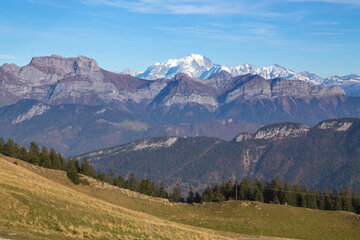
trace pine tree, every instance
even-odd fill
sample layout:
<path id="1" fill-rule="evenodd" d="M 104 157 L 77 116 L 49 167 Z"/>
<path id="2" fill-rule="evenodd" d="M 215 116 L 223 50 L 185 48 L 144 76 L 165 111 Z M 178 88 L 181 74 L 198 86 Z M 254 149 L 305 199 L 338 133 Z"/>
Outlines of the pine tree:
<path id="1" fill-rule="evenodd" d="M 322 196 L 324 197 L 324 209 L 327 210 L 331 210 L 333 205 L 332 202 L 332 201 L 328 188 L 324 188 Z"/>
<path id="2" fill-rule="evenodd" d="M 291 186 L 287 183 L 285 182 L 283 187 L 284 193 L 284 197 L 283 201 L 285 201 L 282 203 L 289 205 L 294 206 L 298 205 L 297 204 L 294 194 L 293 194 Z"/>
<path id="3" fill-rule="evenodd" d="M 277 204 L 281 203 L 282 205 L 284 202 L 283 188 L 281 182 L 279 178 L 276 178 L 272 180 L 269 187 L 269 202 L 273 202 Z"/>
<path id="4" fill-rule="evenodd" d="M 203 193 L 201 198 L 201 202 L 210 202 L 211 200 L 211 190 L 209 185 L 208 185 Z"/>
<path id="5" fill-rule="evenodd" d="M 195 194 L 194 194 L 192 186 L 190 185 L 187 198 L 186 201 L 188 203 L 193 203 L 195 200 Z"/>
<path id="6" fill-rule="evenodd" d="M 59 156 L 53 148 L 51 148 L 49 154 L 49 158 L 50 156 L 51 163 L 54 169 L 62 169 L 61 164 L 60 158 Z"/>
<path id="7" fill-rule="evenodd" d="M 106 177 L 106 181 L 110 184 L 113 185 L 114 183 L 114 174 L 112 169 L 110 169 Z"/>
<path id="8" fill-rule="evenodd" d="M 233 199 L 234 192 L 233 191 L 233 187 L 234 187 L 232 182 L 230 181 L 229 181 L 222 183 L 222 184 L 220 188 L 223 195 L 224 195 L 226 200 Z"/>
<path id="9" fill-rule="evenodd" d="M 104 172 L 99 171 L 97 175 L 97 178 L 101 181 L 106 182 L 106 176 Z"/>
<path id="10" fill-rule="evenodd" d="M 3 151 L 4 155 L 11 157 L 15 157 L 16 151 L 15 144 L 13 140 L 9 138 L 5 145 L 4 144 Z"/>
<path id="11" fill-rule="evenodd" d="M 211 201 L 216 202 L 220 202 L 225 200 L 225 199 L 222 193 L 218 184 L 219 183 L 216 183 L 211 191 Z"/>
<path id="12" fill-rule="evenodd" d="M 196 191 L 195 194 L 194 202 L 196 203 L 200 203 L 201 201 L 201 197 L 198 191 Z"/>
<path id="13" fill-rule="evenodd" d="M 255 185 L 254 188 L 254 201 L 263 202 L 264 202 L 264 199 L 263 194 L 258 187 L 258 186 Z"/>
<path id="14" fill-rule="evenodd" d="M 140 187 L 139 192 L 146 195 L 151 196 L 156 196 L 157 194 L 157 190 L 156 186 L 153 182 L 148 179 L 142 179 L 140 182 Z"/>
<path id="15" fill-rule="evenodd" d="M 159 191 L 159 197 L 163 198 L 167 198 L 168 199 L 169 197 L 167 192 L 164 186 L 163 180 L 160 185 L 159 189 L 158 193 Z"/>
<path id="16" fill-rule="evenodd" d="M 18 158 L 24 161 L 28 162 L 29 160 L 27 149 L 25 147 L 21 147 L 19 151 Z"/>
<path id="17" fill-rule="evenodd" d="M 317 191 L 313 188 L 312 190 L 307 193 L 306 198 L 306 204 L 307 208 L 317 209 L 318 208 L 317 203 L 317 195 L 318 195 Z"/>
<path id="18" fill-rule="evenodd" d="M 251 188 L 249 180 L 245 178 L 243 178 L 239 186 L 239 192 L 238 199 L 243 200 L 248 200 L 250 198 L 251 194 L 250 195 L 251 191 L 250 188 Z"/>
<path id="19" fill-rule="evenodd" d="M 71 159 L 69 159 L 67 169 L 67 175 L 71 181 L 75 184 L 79 184 L 80 183 L 80 179 L 78 173 L 78 171 L 76 167 L 76 161 Z"/>
<path id="20" fill-rule="evenodd" d="M 352 200 L 351 195 L 348 188 L 346 186 L 345 188 L 341 190 L 340 194 L 342 202 L 342 210 L 347 211 L 353 211 Z"/>
<path id="21" fill-rule="evenodd" d="M 115 180 L 115 186 L 117 186 L 121 188 L 125 188 L 125 181 L 124 179 L 120 174 L 119 177 L 118 176 Z"/>
<path id="22" fill-rule="evenodd" d="M 52 168 L 52 165 L 49 155 L 47 148 L 44 146 L 43 146 L 40 156 L 40 165 L 46 168 Z"/>
<path id="23" fill-rule="evenodd" d="M 66 170 L 67 164 L 67 163 L 64 157 L 59 153 L 57 154 L 59 159 L 60 159 L 60 165 L 61 165 L 60 169 L 65 170 Z"/>
<path id="24" fill-rule="evenodd" d="M 96 173 L 94 169 L 90 166 L 86 157 L 84 157 L 82 163 L 80 167 L 80 173 L 85 175 L 88 176 L 92 177 L 96 177 Z"/>
<path id="25" fill-rule="evenodd" d="M 4 139 L 3 138 L 2 136 L 0 139 L 0 154 L 3 154 L 3 150 L 5 143 Z"/>
<path id="26" fill-rule="evenodd" d="M 138 181 L 137 181 L 135 176 L 132 172 L 130 176 L 130 177 L 126 183 L 126 188 L 132 191 L 138 191 Z"/>
<path id="27" fill-rule="evenodd" d="M 355 213 L 360 214 L 360 190 L 356 192 L 353 192 L 352 195 L 352 205 Z"/>
<path id="28" fill-rule="evenodd" d="M 332 210 L 342 210 L 342 204 L 341 199 L 338 194 L 336 189 L 334 189 L 331 195 L 332 203 Z"/>
<path id="29" fill-rule="evenodd" d="M 173 190 L 170 197 L 170 201 L 175 202 L 180 202 L 182 200 L 181 197 L 181 192 L 179 183 L 176 183 L 176 185 Z"/>
<path id="30" fill-rule="evenodd" d="M 29 155 L 29 162 L 33 164 L 38 165 L 40 164 L 40 151 L 38 146 L 35 142 L 31 142 L 30 144 Z"/>

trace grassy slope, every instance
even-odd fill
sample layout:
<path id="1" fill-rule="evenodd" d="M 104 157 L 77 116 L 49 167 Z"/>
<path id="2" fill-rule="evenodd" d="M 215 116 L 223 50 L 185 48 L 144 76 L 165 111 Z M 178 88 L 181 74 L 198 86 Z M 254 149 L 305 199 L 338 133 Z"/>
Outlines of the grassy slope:
<path id="1" fill-rule="evenodd" d="M 236 234 L 258 236 L 262 235 L 291 238 L 312 239 L 357 239 L 360 234 L 360 217 L 351 213 L 322 211 L 250 202 L 234 201 L 218 203 L 190 205 L 184 204 L 173 204 L 161 199 L 152 198 L 97 182 L 93 182 L 90 186 L 74 186 L 67 179 L 64 172 L 45 169 L 29 165 L 18 160 L 19 166 L 0 160 L 0 200 L 6 204 L 0 207 L 0 237 L 16 231 L 18 235 L 27 236 L 26 232 L 31 230 L 28 237 L 40 236 L 44 231 L 46 238 L 51 237 L 65 236 L 77 238 L 89 236 L 95 238 L 109 238 L 121 235 L 144 238 L 181 238 L 185 239 L 204 238 L 220 238 L 220 236 L 235 237 L 222 232 L 230 232 Z M 223 233 L 207 231 L 203 228 L 215 229 Z"/>
<path id="2" fill-rule="evenodd" d="M 64 172 L 44 169 L 29 165 L 19 161 L 18 166 L 0 157 L 0 236 L 15 239 L 87 239 L 91 238 L 98 239 L 166 239 L 170 236 L 174 239 L 227 239 L 214 231 L 181 224 L 162 219 L 148 214 L 127 209 L 76 191 L 67 180 Z M 46 176 L 51 176 L 55 179 L 63 181 L 63 183 L 52 181 L 33 172 L 41 172 Z"/>

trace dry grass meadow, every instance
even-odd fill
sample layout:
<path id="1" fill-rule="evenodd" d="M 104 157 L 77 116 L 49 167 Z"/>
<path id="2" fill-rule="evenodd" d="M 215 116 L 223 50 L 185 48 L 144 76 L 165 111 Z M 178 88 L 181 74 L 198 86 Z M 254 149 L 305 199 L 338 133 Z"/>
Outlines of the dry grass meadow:
<path id="1" fill-rule="evenodd" d="M 88 178 L 90 185 L 74 185 L 66 178 L 66 173 L 62 171 L 46 169 L 17 160 L 18 165 L 14 164 L 15 159 L 0 156 L 0 238 L 15 239 L 239 239 L 243 237 L 253 237 L 268 236 L 280 238 L 305 239 L 359 239 L 360 233 L 360 216 L 352 213 L 323 211 L 242 201 L 232 201 L 220 203 L 200 204 L 191 205 L 178 203 L 171 203 L 163 199 L 149 197 L 137 193 L 122 189 Z"/>

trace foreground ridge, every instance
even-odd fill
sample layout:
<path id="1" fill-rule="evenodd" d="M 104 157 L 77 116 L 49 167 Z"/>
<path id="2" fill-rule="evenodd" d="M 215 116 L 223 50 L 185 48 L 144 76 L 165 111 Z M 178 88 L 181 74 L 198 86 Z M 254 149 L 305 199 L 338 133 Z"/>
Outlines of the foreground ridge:
<path id="1" fill-rule="evenodd" d="M 2 201 L 0 209 L 0 236 L 13 239 L 36 239 L 43 238 L 50 239 L 67 238 L 71 239 L 120 238 L 160 238 L 165 234 L 168 239 L 181 239 L 189 237 L 193 239 L 247 239 L 259 236 L 274 236 L 269 238 L 286 238 L 337 239 L 342 238 L 355 239 L 358 234 L 360 219 L 355 214 L 340 212 L 332 212 L 312 210 L 308 211 L 301 208 L 297 208 L 243 201 L 232 201 L 220 203 L 197 204 L 193 205 L 181 204 L 164 205 L 161 201 L 154 201 L 128 194 L 118 188 L 99 187 L 93 188 L 93 184 L 76 186 L 68 181 L 64 172 L 47 169 L 27 164 L 19 160 L 17 165 L 13 164 L 16 159 L 0 156 L 0 177 L 2 183 L 0 187 L 1 196 L 6 196 Z M 223 232 L 211 231 L 215 229 Z"/>

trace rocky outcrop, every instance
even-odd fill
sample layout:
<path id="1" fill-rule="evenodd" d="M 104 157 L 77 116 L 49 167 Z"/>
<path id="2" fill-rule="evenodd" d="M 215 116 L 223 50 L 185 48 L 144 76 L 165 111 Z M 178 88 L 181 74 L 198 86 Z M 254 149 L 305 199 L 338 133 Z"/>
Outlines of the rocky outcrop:
<path id="1" fill-rule="evenodd" d="M 310 129 L 309 127 L 304 124 L 294 123 L 280 123 L 278 124 L 272 124 L 259 129 L 255 134 L 254 137 L 256 139 L 276 139 L 293 138 L 305 136 Z"/>
<path id="2" fill-rule="evenodd" d="M 325 187 L 331 188 L 345 185 L 357 190 L 360 185 L 359 173 L 360 169 L 359 163 L 360 141 L 360 119 L 342 119 L 322 122 L 315 127 L 309 128 L 303 124 L 291 123 L 272 124 L 261 128 L 252 139 L 250 134 L 241 134 L 233 141 L 224 141 L 219 139 L 206 137 L 191 137 L 174 139 L 165 137 L 141 140 L 111 148 L 83 154 L 79 158 L 87 157 L 96 170 L 107 172 L 109 169 L 113 169 L 115 174 L 128 175 L 133 172 L 138 178 L 146 177 L 169 185 L 177 183 L 187 189 L 190 184 L 196 189 L 204 189 L 207 184 L 213 184 L 217 182 L 238 180 L 245 177 L 253 179 L 261 179 L 268 181 L 276 177 L 291 184 L 303 184 L 321 189 Z M 351 127 L 346 130 L 344 129 L 351 123 Z M 343 127 L 340 132 L 339 127 Z"/>
<path id="3" fill-rule="evenodd" d="M 321 86 L 312 86 L 302 81 L 279 79 L 268 80 L 260 76 L 251 74 L 233 77 L 226 70 L 213 74 L 211 79 L 204 80 L 192 77 L 174 70 L 170 79 L 145 80 L 126 74 L 119 74 L 107 71 L 99 67 L 95 60 L 85 57 L 66 58 L 54 55 L 48 57 L 34 57 L 27 66 L 19 67 L 13 64 L 5 64 L 0 67 L 0 106 L 11 105 L 6 115 L 0 115 L 1 128 L 0 135 L 7 136 L 11 134 L 18 136 L 17 141 L 29 137 L 36 121 L 48 122 L 52 114 L 59 114 L 59 120 L 67 122 L 73 132 L 85 136 L 84 130 L 87 126 L 87 131 L 96 133 L 82 140 L 94 143 L 88 145 L 102 147 L 126 142 L 143 137 L 166 136 L 216 136 L 227 140 L 233 139 L 239 131 L 254 131 L 261 125 L 277 122 L 293 121 L 314 124 L 325 119 L 341 117 L 360 117 L 360 98 L 352 98 L 345 96 L 343 91 L 337 87 L 328 88 Z M 69 104 L 94 107 L 96 111 L 110 107 L 115 111 L 94 116 L 90 113 L 91 119 L 82 119 L 89 124 L 81 123 L 77 130 L 73 128 L 79 122 L 78 111 L 69 111 L 65 117 L 57 107 Z M 62 132 L 57 134 L 64 137 L 53 146 L 68 151 L 67 144 L 76 145 L 72 152 L 80 151 L 85 148 L 66 135 L 65 125 L 56 121 L 45 131 Z M 21 112 L 15 102 L 26 100 L 35 100 L 51 108 L 48 112 L 40 107 L 32 109 L 29 113 L 30 118 L 21 116 L 28 113 L 31 107 Z M 279 133 L 275 134 L 266 133 L 262 138 L 272 138 L 295 135 L 284 133 L 285 129 L 279 129 Z M 181 66 L 189 69 L 206 60 L 193 56 L 195 60 Z M 36 139 L 47 140 L 47 133 L 39 131 Z M 244 65 L 241 71 L 248 71 L 252 66 Z M 240 141 L 249 140 L 248 136 L 243 136 Z M 107 115 L 110 120 L 103 117 L 97 119 L 101 115 Z M 98 140 L 100 134 L 102 142 Z"/>
<path id="4" fill-rule="evenodd" d="M 292 138 L 302 137 L 304 136 L 309 132 L 310 128 L 304 124 L 296 123 L 279 123 L 275 124 L 271 124 L 261 128 L 254 134 L 246 133 L 240 133 L 235 139 L 236 142 L 241 142 L 249 140 L 266 139 L 279 140 L 277 139 Z"/>
<path id="5" fill-rule="evenodd" d="M 254 135 L 249 133 L 240 133 L 235 139 L 236 142 L 240 142 L 248 140 L 254 139 Z"/>
<path id="6" fill-rule="evenodd" d="M 347 120 L 348 119 L 344 119 L 340 120 L 327 120 L 322 122 L 317 125 L 318 128 L 324 130 L 333 130 L 339 132 L 346 131 L 353 125 L 353 121 L 351 119 Z"/>

